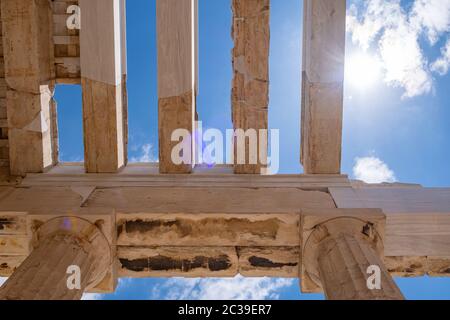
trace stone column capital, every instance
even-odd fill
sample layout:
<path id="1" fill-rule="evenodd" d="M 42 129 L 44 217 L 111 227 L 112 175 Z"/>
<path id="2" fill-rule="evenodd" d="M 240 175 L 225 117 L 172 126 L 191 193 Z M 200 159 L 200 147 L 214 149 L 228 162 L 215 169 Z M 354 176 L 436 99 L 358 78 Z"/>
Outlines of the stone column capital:
<path id="1" fill-rule="evenodd" d="M 102 280 L 109 267 L 113 262 L 112 250 L 107 238 L 97 225 L 83 218 L 72 216 L 60 216 L 47 221 L 38 228 L 33 238 L 32 247 L 37 248 L 42 243 L 49 238 L 56 239 L 60 241 L 70 241 L 74 242 L 84 250 L 92 255 L 102 257 L 98 261 L 96 268 L 94 268 L 90 277 L 90 281 L 86 284 L 86 288 L 93 288 L 98 282 Z"/>
<path id="2" fill-rule="evenodd" d="M 33 249 L 30 254 L 0 289 L 0 300 L 62 300 L 79 299 L 86 290 L 95 286 L 102 280 L 112 264 L 112 253 L 109 242 L 98 226 L 80 217 L 58 217 L 45 221 L 35 232 L 32 242 Z"/>
<path id="3" fill-rule="evenodd" d="M 319 272 L 319 268 L 318 263 L 320 254 L 323 254 L 323 248 L 326 248 L 331 240 L 348 236 L 352 237 L 364 243 L 380 256 L 380 258 L 384 257 L 384 249 L 383 240 L 381 235 L 374 223 L 355 217 L 336 217 L 317 224 L 309 235 L 305 242 L 303 257 L 303 265 L 307 275 L 318 287 L 322 288 Z"/>

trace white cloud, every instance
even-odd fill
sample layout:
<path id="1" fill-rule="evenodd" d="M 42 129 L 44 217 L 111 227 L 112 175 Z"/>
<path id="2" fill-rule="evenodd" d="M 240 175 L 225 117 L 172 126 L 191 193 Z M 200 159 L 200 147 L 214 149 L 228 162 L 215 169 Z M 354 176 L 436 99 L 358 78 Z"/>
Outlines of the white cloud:
<path id="1" fill-rule="evenodd" d="M 127 287 L 132 285 L 132 279 L 130 278 L 119 278 L 118 281 L 117 287 L 115 291 L 115 294 L 117 294 L 121 292 L 122 290 L 127 289 Z M 81 299 L 84 300 L 103 300 L 106 296 L 110 295 L 114 295 L 114 294 L 109 294 L 89 293 L 84 293 Z M 133 279 L 136 280 L 137 282 L 137 279 Z"/>
<path id="2" fill-rule="evenodd" d="M 416 25 L 418 30 L 421 26 L 425 28 L 430 44 L 435 44 L 441 34 L 450 30 L 450 0 L 416 0 L 413 6 L 411 22 Z"/>
<path id="3" fill-rule="evenodd" d="M 442 53 L 441 57 L 434 62 L 431 67 L 432 70 L 442 76 L 448 73 L 448 72 L 450 68 L 450 36 L 445 46 L 441 49 L 441 53 Z"/>
<path id="4" fill-rule="evenodd" d="M 0 277 L 0 288 L 4 283 L 5 281 L 6 283 L 7 278 L 5 277 Z"/>
<path id="5" fill-rule="evenodd" d="M 435 44 L 442 35 L 450 30 L 450 0 L 416 0 L 408 13 L 402 6 L 400 0 L 369 0 L 352 4 L 349 10 L 347 20 L 347 29 L 351 33 L 353 43 L 358 45 L 362 51 L 366 51 L 373 47 L 375 47 L 380 58 L 384 72 L 384 82 L 393 87 L 401 87 L 405 91 L 403 97 L 412 97 L 433 92 L 433 81 L 432 72 L 436 71 L 430 65 L 420 45 L 420 35 L 426 35 L 431 45 Z"/>
<path id="6" fill-rule="evenodd" d="M 352 4 L 347 14 L 347 30 L 352 33 L 352 39 L 354 43 L 358 43 L 362 49 L 367 50 L 380 32 L 385 28 L 394 28 L 399 21 L 399 19 L 404 19 L 404 15 L 400 5 L 397 1 L 372 0 L 364 2 L 362 10 L 359 10 L 357 4 Z"/>
<path id="7" fill-rule="evenodd" d="M 151 299 L 181 300 L 185 299 L 204 300 L 253 300 L 278 299 L 280 294 L 280 290 L 291 286 L 295 281 L 291 279 L 273 278 L 245 278 L 241 276 L 237 276 L 234 278 L 221 278 L 199 279 L 186 279 L 176 278 L 167 280 L 163 285 L 155 286 L 152 290 Z"/>
<path id="8" fill-rule="evenodd" d="M 355 158 L 355 164 L 353 168 L 353 174 L 356 179 L 363 181 L 367 183 L 391 183 L 397 181 L 394 173 L 388 166 L 388 165 L 381 160 L 375 157 L 365 157 L 363 158 Z"/>
<path id="9" fill-rule="evenodd" d="M 153 152 L 153 145 L 149 144 L 146 144 L 141 147 L 141 151 L 140 155 L 136 157 L 132 157 L 130 160 L 131 163 L 150 162 L 152 162 L 153 163 L 158 161 L 154 155 Z"/>

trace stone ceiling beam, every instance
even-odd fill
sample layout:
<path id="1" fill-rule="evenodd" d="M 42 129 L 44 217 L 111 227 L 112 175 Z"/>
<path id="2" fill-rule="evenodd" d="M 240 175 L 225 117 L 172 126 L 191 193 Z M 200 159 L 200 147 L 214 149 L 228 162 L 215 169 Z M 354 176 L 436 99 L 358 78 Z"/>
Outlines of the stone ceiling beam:
<path id="1" fill-rule="evenodd" d="M 9 154 L 10 164 L 10 174 L 22 176 L 28 173 L 37 173 L 42 172 L 55 164 L 58 157 L 56 118 L 56 105 L 53 99 L 54 90 L 53 71 L 51 11 L 50 2 L 46 0 L 6 0 L 1 2 L 5 78 L 7 87 L 6 102 L 8 121 Z"/>
<path id="2" fill-rule="evenodd" d="M 196 143 L 194 138 L 195 122 L 197 117 L 196 108 L 197 82 L 197 0 L 156 0 L 157 24 L 158 76 L 158 112 L 159 144 L 159 168 L 161 173 L 176 174 L 191 173 L 195 160 Z M 175 148 L 183 140 L 183 152 Z"/>
<path id="3" fill-rule="evenodd" d="M 344 77 L 346 0 L 304 0 L 304 16 L 302 94 L 301 129 L 301 160 L 306 174 L 338 174 L 341 170 L 342 120 L 343 114 L 343 85 Z"/>
<path id="4" fill-rule="evenodd" d="M 79 0 L 81 11 L 80 50 L 83 97 L 83 118 L 85 157 L 85 168 L 88 173 L 114 173 L 127 164 L 127 105 L 125 76 L 126 72 L 123 57 L 125 48 L 123 24 L 124 14 L 123 0 Z"/>
<path id="5" fill-rule="evenodd" d="M 269 58 L 270 36 L 270 0 L 232 0 L 233 24 L 232 35 L 234 42 L 234 47 L 232 53 L 234 75 L 232 85 L 232 121 L 235 130 L 243 130 L 236 133 L 233 145 L 235 173 L 240 174 L 258 174 L 265 173 L 264 168 L 267 162 L 268 137 L 267 139 L 268 119 L 269 87 Z"/>

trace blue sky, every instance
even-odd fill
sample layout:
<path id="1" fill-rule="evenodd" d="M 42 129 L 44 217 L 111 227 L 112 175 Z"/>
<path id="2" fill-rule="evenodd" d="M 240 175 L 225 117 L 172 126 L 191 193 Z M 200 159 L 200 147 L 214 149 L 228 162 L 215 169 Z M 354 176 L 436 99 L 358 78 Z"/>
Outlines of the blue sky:
<path id="1" fill-rule="evenodd" d="M 348 0 L 347 66 L 344 109 L 343 155 L 343 172 L 368 182 L 396 181 L 418 183 L 428 187 L 450 186 L 450 147 L 450 76 L 448 70 L 450 62 L 450 0 L 382 1 Z M 299 162 L 302 10 L 302 0 L 273 0 L 271 6 L 270 88 L 269 127 L 280 130 L 280 173 L 302 173 Z M 157 109 L 155 0 L 132 0 L 127 2 L 128 70 L 130 159 L 134 161 L 154 161 L 157 154 Z M 200 68 L 198 112 L 204 126 L 224 130 L 231 127 L 230 91 L 232 74 L 231 65 L 231 17 L 230 0 L 199 0 L 200 37 L 199 42 Z M 297 280 L 277 279 L 237 279 L 192 280 L 162 279 L 122 280 L 116 294 L 100 297 L 107 299 L 223 298 L 262 298 L 307 299 L 322 298 L 322 295 L 300 295 Z M 83 161 L 81 101 L 81 89 L 76 86 L 59 86 L 56 93 L 58 103 L 61 157 L 61 161 Z M 407 298 L 420 299 L 450 299 L 450 279 L 419 278 L 397 280 Z M 358 62 L 370 61 L 375 67 L 361 74 Z"/>

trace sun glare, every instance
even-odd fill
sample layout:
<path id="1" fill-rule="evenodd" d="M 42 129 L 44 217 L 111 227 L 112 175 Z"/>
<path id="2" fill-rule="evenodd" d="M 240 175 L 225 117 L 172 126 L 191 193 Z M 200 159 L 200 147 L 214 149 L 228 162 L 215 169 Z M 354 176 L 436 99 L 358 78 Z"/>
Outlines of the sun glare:
<path id="1" fill-rule="evenodd" d="M 368 54 L 363 53 L 360 53 L 349 56 L 346 61 L 345 76 L 348 83 L 354 87 L 361 89 L 368 89 L 374 86 L 380 78 L 381 68 L 379 60 L 375 57 Z"/>

